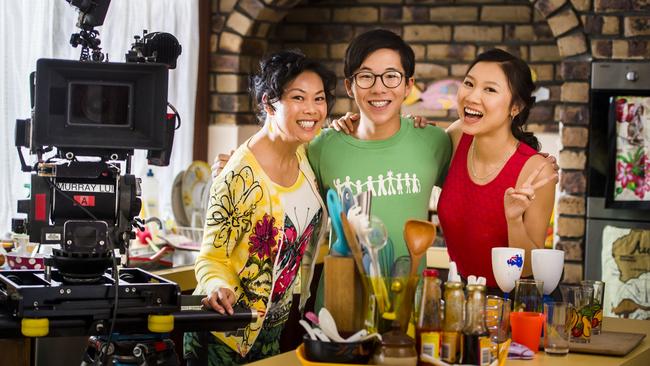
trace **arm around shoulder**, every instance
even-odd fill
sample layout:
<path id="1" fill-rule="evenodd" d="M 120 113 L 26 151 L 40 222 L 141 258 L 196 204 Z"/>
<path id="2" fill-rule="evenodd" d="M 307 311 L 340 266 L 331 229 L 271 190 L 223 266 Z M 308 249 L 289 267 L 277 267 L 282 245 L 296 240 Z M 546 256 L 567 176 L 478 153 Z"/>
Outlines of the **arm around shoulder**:
<path id="1" fill-rule="evenodd" d="M 456 148 L 457 147 L 462 136 L 462 122 L 459 120 L 455 120 L 446 130 L 446 131 L 450 138 L 452 143 L 453 148 L 454 152 Z"/>

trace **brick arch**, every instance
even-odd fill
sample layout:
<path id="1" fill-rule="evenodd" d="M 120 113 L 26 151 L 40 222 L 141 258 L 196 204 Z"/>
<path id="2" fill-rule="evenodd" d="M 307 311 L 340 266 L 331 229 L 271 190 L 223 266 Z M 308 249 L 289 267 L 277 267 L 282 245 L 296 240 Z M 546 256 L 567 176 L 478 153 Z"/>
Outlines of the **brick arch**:
<path id="1" fill-rule="evenodd" d="M 218 9 L 227 15 L 218 21 L 216 26 L 218 33 L 213 36 L 210 47 L 213 54 L 211 61 L 211 71 L 218 74 L 210 76 L 210 124 L 255 124 L 256 120 L 247 90 L 247 75 L 256 70 L 256 61 L 267 52 L 268 46 L 267 36 L 274 25 L 281 21 L 286 15 L 300 0 L 240 0 L 231 2 L 230 6 Z M 215 21 L 213 18 L 213 30 Z"/>
<path id="2" fill-rule="evenodd" d="M 588 52 L 586 37 L 582 29 L 579 17 L 571 4 L 568 0 L 531 0 L 534 4 L 534 6 L 545 18 L 551 30 L 557 41 L 557 44 L 560 55 L 564 58 L 586 53 Z"/>
<path id="3" fill-rule="evenodd" d="M 262 53 L 258 46 L 266 43 L 264 39 L 267 35 L 271 24 L 277 23 L 283 19 L 291 8 L 295 6 L 300 0 L 242 0 L 237 2 L 232 10 L 228 15 L 224 23 L 227 29 L 222 32 L 219 37 L 219 50 L 224 52 L 251 54 L 256 55 Z M 260 26 L 260 24 L 268 24 L 264 26 Z"/>

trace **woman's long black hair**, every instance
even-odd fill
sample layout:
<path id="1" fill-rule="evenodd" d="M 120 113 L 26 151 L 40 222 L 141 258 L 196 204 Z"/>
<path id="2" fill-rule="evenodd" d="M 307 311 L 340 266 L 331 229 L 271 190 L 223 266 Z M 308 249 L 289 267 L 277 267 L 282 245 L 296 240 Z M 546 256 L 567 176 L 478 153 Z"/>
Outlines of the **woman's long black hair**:
<path id="1" fill-rule="evenodd" d="M 494 62 L 499 64 L 508 80 L 512 95 L 512 103 L 517 103 L 522 107 L 520 112 L 512 120 L 511 131 L 516 139 L 522 141 L 536 150 L 539 151 L 541 147 L 539 142 L 532 132 L 525 132 L 522 127 L 526 122 L 532 107 L 535 102 L 535 98 L 531 93 L 536 89 L 534 84 L 529 66 L 521 59 L 507 52 L 500 49 L 491 49 L 478 55 L 470 65 L 468 72 L 479 62 Z"/>

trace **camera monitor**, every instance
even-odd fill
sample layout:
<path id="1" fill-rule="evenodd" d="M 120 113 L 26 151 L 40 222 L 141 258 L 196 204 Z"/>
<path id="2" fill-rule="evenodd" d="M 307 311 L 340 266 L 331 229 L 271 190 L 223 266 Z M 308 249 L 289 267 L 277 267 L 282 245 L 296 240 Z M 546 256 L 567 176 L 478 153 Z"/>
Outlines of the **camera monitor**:
<path id="1" fill-rule="evenodd" d="M 54 146 L 61 149 L 73 151 L 120 150 L 163 150 L 168 148 L 167 97 L 168 69 L 165 64 L 102 63 L 49 59 L 39 59 L 37 63 L 34 115 L 32 126 L 32 151 L 44 146 Z"/>

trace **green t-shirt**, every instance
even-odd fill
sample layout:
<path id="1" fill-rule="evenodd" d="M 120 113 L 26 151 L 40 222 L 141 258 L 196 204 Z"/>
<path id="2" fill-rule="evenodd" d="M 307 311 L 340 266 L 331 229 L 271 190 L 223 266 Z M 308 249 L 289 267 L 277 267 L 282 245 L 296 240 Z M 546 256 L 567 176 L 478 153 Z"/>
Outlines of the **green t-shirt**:
<path id="1" fill-rule="evenodd" d="M 430 197 L 433 186 L 442 184 L 450 161 L 452 149 L 449 137 L 443 130 L 437 127 L 415 128 L 410 120 L 403 118 L 398 132 L 386 140 L 363 141 L 327 128 L 308 145 L 308 157 L 324 196 L 329 188 L 336 188 L 340 196 L 342 187 L 349 186 L 355 195 L 361 191 L 371 190 L 372 194 L 371 214 L 377 216 L 384 222 L 394 247 L 394 258 L 409 254 L 403 239 L 403 225 L 409 219 L 428 220 L 428 213 Z"/>

